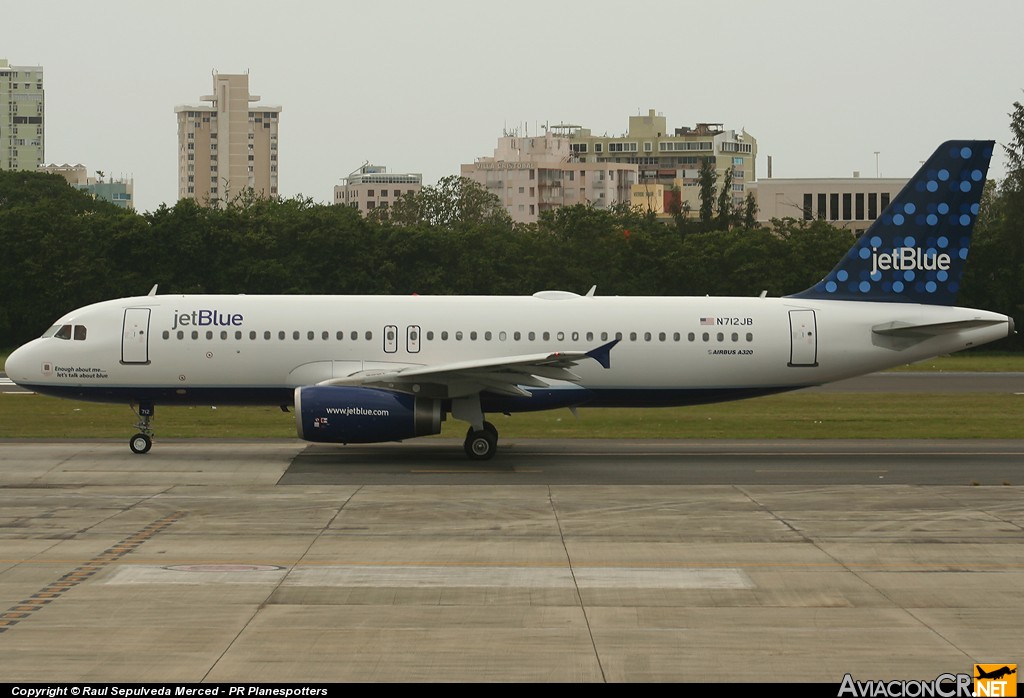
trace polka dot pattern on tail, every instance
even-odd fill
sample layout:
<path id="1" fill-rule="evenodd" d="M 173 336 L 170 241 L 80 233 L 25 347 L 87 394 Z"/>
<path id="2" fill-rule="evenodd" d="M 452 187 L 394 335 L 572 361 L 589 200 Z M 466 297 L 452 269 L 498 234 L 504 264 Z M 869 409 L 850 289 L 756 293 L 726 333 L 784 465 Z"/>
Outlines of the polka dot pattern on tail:
<path id="1" fill-rule="evenodd" d="M 970 243 L 970 235 L 980 210 L 980 197 L 994 144 L 986 141 L 950 141 L 939 148 L 854 245 L 836 268 L 819 283 L 795 297 L 891 301 L 949 305 L 954 304 Z"/>

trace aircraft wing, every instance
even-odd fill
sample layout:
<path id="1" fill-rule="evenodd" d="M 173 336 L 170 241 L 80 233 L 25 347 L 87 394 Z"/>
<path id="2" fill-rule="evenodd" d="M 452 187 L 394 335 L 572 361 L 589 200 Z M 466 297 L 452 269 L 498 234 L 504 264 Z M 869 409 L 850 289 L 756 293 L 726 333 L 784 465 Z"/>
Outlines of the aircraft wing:
<path id="1" fill-rule="evenodd" d="M 436 394 L 446 397 L 461 397 L 485 391 L 520 397 L 530 397 L 529 391 L 523 387 L 548 387 L 546 380 L 577 382 L 582 379 L 570 369 L 587 358 L 597 360 L 604 368 L 610 368 L 610 351 L 619 340 L 613 341 L 589 351 L 563 351 L 463 361 L 429 366 L 414 366 L 392 369 L 371 369 L 324 381 L 320 385 L 353 385 L 411 391 L 414 384 L 420 387 L 417 392 L 428 395 Z"/>

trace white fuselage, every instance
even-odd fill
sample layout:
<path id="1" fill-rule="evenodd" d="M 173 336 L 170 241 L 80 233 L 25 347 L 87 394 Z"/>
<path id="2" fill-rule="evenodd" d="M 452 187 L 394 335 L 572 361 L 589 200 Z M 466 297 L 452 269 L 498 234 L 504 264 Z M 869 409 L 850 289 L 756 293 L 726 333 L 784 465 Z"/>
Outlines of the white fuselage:
<path id="1" fill-rule="evenodd" d="M 373 369 L 395 369 L 545 352 L 588 351 L 620 336 L 622 340 L 610 350 L 610 369 L 586 359 L 572 369 L 581 379 L 572 385 L 550 380 L 551 388 L 587 388 L 594 404 L 637 405 L 683 404 L 746 396 L 742 390 L 771 391 L 821 384 L 987 343 L 1009 334 L 1010 318 L 982 310 L 901 303 L 755 298 L 678 297 L 594 297 L 555 293 L 529 297 L 168 295 L 127 298 L 87 306 L 62 317 L 55 326 L 72 326 L 70 338 L 48 336 L 30 342 L 9 357 L 6 370 L 13 381 L 39 391 L 92 400 L 197 404 L 240 403 L 286 404 L 291 390 Z M 962 329 L 895 340 L 873 330 L 888 325 L 937 325 L 961 322 Z"/>

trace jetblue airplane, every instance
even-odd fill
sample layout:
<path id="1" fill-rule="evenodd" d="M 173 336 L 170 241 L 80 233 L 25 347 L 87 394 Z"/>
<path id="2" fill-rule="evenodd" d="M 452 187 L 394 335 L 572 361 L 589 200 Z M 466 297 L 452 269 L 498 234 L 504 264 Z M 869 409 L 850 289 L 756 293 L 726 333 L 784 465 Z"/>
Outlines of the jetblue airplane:
<path id="1" fill-rule="evenodd" d="M 5 369 L 16 384 L 40 393 L 76 399 L 130 404 L 141 418 L 128 445 L 137 454 L 150 450 L 155 405 L 293 405 L 299 437 L 313 442 L 368 443 L 401 440 L 438 433 L 447 416 L 469 423 L 464 449 L 472 460 L 494 456 L 499 435 L 484 415 L 557 408 L 691 405 L 766 395 L 830 382 L 988 343 L 1014 333 L 1012 319 L 1004 314 L 954 307 L 993 147 L 992 141 L 952 141 L 942 145 L 826 277 L 805 291 L 786 297 L 603 297 L 553 290 L 521 297 L 156 295 L 126 298 L 89 305 L 63 316 L 43 335 L 10 354 Z"/>

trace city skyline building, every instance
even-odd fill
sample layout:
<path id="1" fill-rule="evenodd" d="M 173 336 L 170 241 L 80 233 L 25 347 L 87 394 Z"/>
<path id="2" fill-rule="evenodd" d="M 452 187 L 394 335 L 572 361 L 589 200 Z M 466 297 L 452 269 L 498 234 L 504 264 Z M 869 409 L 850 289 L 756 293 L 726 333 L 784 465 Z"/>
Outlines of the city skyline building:
<path id="1" fill-rule="evenodd" d="M 764 224 L 775 218 L 794 218 L 800 220 L 824 220 L 835 226 L 847 229 L 859 236 L 878 218 L 891 201 L 908 182 L 907 178 L 892 178 L 860 177 L 858 172 L 853 177 L 837 178 L 768 178 L 757 181 L 749 189 L 755 193 L 758 206 L 757 220 Z"/>
<path id="2" fill-rule="evenodd" d="M 256 105 L 262 97 L 249 93 L 249 74 L 224 74 L 214 71 L 213 76 L 213 93 L 199 98 L 210 105 L 180 105 L 175 107 L 178 130 L 178 198 L 192 198 L 204 205 L 224 206 L 233 199 L 248 190 L 260 197 L 277 197 L 279 193 L 278 182 L 279 126 L 281 106 Z"/>
<path id="3" fill-rule="evenodd" d="M 116 178 L 106 175 L 101 171 L 97 171 L 98 177 L 89 177 L 87 168 L 81 164 L 48 164 L 38 166 L 38 171 L 63 176 L 70 185 L 82 191 L 96 199 L 104 200 L 126 209 L 134 210 L 134 178 Z"/>
<path id="4" fill-rule="evenodd" d="M 34 171 L 45 161 L 45 95 L 42 66 L 12 66 L 7 59 L 0 59 L 0 170 L 27 170 Z"/>
<path id="5" fill-rule="evenodd" d="M 369 211 L 379 208 L 387 208 L 397 202 L 400 197 L 410 193 L 418 193 L 422 188 L 422 173 L 387 173 L 387 167 L 366 163 L 343 180 L 343 184 L 334 186 L 334 204 L 345 205 L 356 208 L 364 215 Z"/>
<path id="6" fill-rule="evenodd" d="M 699 174 L 703 160 L 708 159 L 713 163 L 717 177 L 716 188 L 723 186 L 728 169 L 732 170 L 731 187 L 733 206 L 742 206 L 749 184 L 756 180 L 757 140 L 744 130 L 738 131 L 727 129 L 720 123 L 698 123 L 693 127 L 668 128 L 666 117 L 649 108 L 647 115 L 629 116 L 627 133 L 614 136 L 593 134 L 591 130 L 578 125 L 560 124 L 550 127 L 549 131 L 570 138 L 572 154 L 581 162 L 616 163 L 635 164 L 638 169 L 638 183 L 663 184 L 666 194 L 665 203 L 689 212 L 690 218 L 699 215 Z"/>
<path id="7" fill-rule="evenodd" d="M 492 156 L 477 158 L 474 163 L 461 165 L 461 175 L 475 181 L 497 196 L 515 223 L 535 222 L 543 211 L 576 204 L 588 204 L 598 208 L 609 208 L 614 205 L 631 202 L 631 186 L 637 182 L 637 165 L 582 161 L 573 154 L 570 139 L 549 129 L 544 135 L 529 137 L 506 134 L 499 138 Z"/>

